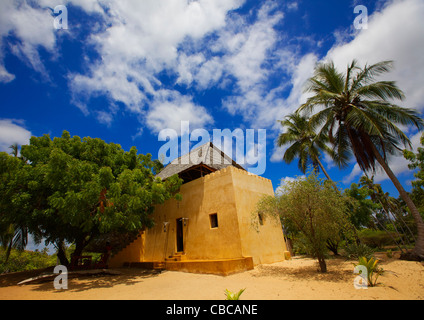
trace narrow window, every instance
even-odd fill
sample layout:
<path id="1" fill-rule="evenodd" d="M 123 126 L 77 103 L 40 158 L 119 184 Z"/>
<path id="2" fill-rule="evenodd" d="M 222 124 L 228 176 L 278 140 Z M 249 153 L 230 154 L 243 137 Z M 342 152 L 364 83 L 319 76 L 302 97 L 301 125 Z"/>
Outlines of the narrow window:
<path id="1" fill-rule="evenodd" d="M 264 218 L 263 213 L 258 213 L 258 217 L 260 225 L 264 225 Z"/>
<path id="2" fill-rule="evenodd" d="M 209 216 L 210 220 L 210 227 L 213 228 L 218 228 L 218 220 L 217 215 L 215 212 L 214 214 L 210 214 Z"/>

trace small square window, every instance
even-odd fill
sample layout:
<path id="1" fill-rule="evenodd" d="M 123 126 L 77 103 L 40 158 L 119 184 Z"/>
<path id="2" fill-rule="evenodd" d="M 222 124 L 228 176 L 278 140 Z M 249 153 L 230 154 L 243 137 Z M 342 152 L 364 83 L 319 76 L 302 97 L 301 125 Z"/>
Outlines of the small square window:
<path id="1" fill-rule="evenodd" d="M 210 227 L 213 228 L 218 228 L 218 220 L 216 212 L 215 214 L 211 214 L 209 215 L 210 223 Z"/>

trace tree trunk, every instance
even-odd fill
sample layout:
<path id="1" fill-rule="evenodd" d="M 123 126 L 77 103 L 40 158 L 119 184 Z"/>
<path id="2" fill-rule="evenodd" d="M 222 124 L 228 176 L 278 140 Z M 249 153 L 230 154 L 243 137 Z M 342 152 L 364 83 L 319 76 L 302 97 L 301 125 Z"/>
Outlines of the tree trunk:
<path id="1" fill-rule="evenodd" d="M 322 171 L 326 177 L 327 179 L 328 180 L 334 184 L 333 180 L 330 177 L 325 169 L 323 165 L 317 156 L 316 159 Z"/>
<path id="2" fill-rule="evenodd" d="M 411 258 L 415 260 L 424 260 L 424 223 L 417 208 L 401 184 L 379 152 L 376 148 L 374 144 L 371 144 L 375 156 L 380 165 L 381 165 L 393 183 L 398 191 L 400 195 L 407 205 L 413 216 L 417 227 L 417 237 L 414 249 L 411 253 Z"/>
<path id="3" fill-rule="evenodd" d="M 69 262 L 67 258 L 63 247 L 63 243 L 61 241 L 58 245 L 58 249 L 57 256 L 59 258 L 60 264 L 65 266 L 69 266 Z"/>
<path id="4" fill-rule="evenodd" d="M 327 272 L 327 268 L 326 263 L 324 257 L 320 256 L 318 256 L 318 261 L 320 268 L 320 272 L 325 273 Z"/>

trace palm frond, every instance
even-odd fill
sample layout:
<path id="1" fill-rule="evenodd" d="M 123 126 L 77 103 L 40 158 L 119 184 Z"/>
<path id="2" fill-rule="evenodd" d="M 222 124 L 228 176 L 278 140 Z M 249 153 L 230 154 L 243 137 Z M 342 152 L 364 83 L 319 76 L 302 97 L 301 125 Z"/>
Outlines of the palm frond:
<path id="1" fill-rule="evenodd" d="M 324 63 L 319 64 L 316 69 L 313 78 L 316 79 L 325 84 L 328 89 L 327 91 L 335 93 L 342 93 L 344 89 L 345 80 L 344 82 L 345 76 L 341 73 L 339 73 L 335 67 L 334 63 L 331 60 L 330 62 Z"/>
<path id="2" fill-rule="evenodd" d="M 377 63 L 370 66 L 366 65 L 361 71 L 359 71 L 354 81 L 353 81 L 349 91 L 354 92 L 359 88 L 368 84 L 374 81 L 375 77 L 388 72 L 392 69 L 393 65 L 393 61 L 388 60 L 386 61 L 382 61 Z"/>
<path id="3" fill-rule="evenodd" d="M 378 81 L 380 82 L 375 82 L 361 87 L 356 90 L 355 93 L 356 94 L 363 97 L 373 99 L 380 99 L 384 101 L 391 99 L 400 100 L 404 100 L 405 96 L 403 92 L 399 89 L 394 81 Z"/>

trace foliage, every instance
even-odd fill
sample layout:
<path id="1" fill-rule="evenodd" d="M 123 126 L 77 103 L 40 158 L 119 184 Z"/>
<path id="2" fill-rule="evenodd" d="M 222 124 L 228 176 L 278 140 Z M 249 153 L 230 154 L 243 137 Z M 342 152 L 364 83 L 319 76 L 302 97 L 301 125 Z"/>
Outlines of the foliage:
<path id="1" fill-rule="evenodd" d="M 46 268 L 55 265 L 57 259 L 55 255 L 48 255 L 46 249 L 40 252 L 24 251 L 13 249 L 11 250 L 9 259 L 6 263 L 5 258 L 6 254 L 6 250 L 0 248 L 0 273 L 26 271 L 37 269 Z"/>
<path id="2" fill-rule="evenodd" d="M 0 167 L 9 166 L 5 169 L 0 169 L 1 191 L 7 196 L 0 200 L 1 215 L 4 220 L 26 227 L 38 239 L 45 238 L 47 243 L 53 243 L 59 250 L 59 255 L 62 264 L 67 264 L 62 246 L 66 242 L 75 244 L 75 254 L 80 255 L 85 246 L 96 236 L 114 231 L 119 232 L 133 231 L 154 226 L 152 214 L 155 205 L 175 196 L 182 182 L 176 175 L 163 182 L 153 175 L 162 167 L 160 163 L 151 159 L 151 155 L 137 154 L 137 150 L 134 146 L 127 153 L 119 145 L 88 137 L 82 139 L 77 136 L 72 137 L 65 130 L 61 137 L 51 138 L 47 135 L 40 137 L 32 137 L 29 145 L 22 146 L 21 151 L 22 158 L 18 159 L 4 154 L 0 155 Z"/>
<path id="3" fill-rule="evenodd" d="M 356 266 L 360 265 L 366 267 L 367 271 L 367 281 L 368 285 L 372 287 L 376 286 L 378 278 L 384 271 L 381 267 L 378 266 L 379 260 L 376 259 L 372 257 L 373 258 L 360 257 L 359 260 L 358 264 L 354 265 Z"/>
<path id="4" fill-rule="evenodd" d="M 411 162 L 408 166 L 411 170 L 417 170 L 414 174 L 415 179 L 412 183 L 411 197 L 417 206 L 420 211 L 422 217 L 424 218 L 424 134 L 421 135 L 420 142 L 422 147 L 418 147 L 416 153 L 412 152 L 413 151 L 404 150 L 404 157 Z"/>
<path id="5" fill-rule="evenodd" d="M 360 180 L 360 185 L 367 190 L 374 205 L 373 211 L 374 211 L 373 219 L 375 223 L 372 229 L 384 230 L 387 236 L 392 239 L 392 243 L 398 246 L 401 251 L 404 251 L 407 245 L 416 240 L 413 232 L 410 227 L 413 217 L 408 211 L 401 201 L 389 196 L 388 193 L 383 192 L 381 185 L 374 183 L 374 178 L 372 177 L 363 176 Z"/>
<path id="6" fill-rule="evenodd" d="M 398 236 L 395 232 L 388 232 L 381 230 L 364 229 L 359 232 L 359 237 L 362 243 L 373 248 L 383 248 L 384 246 L 391 245 L 397 245 L 396 241 Z"/>
<path id="7" fill-rule="evenodd" d="M 365 171 L 375 168 L 376 155 L 373 149 L 374 146 L 386 159 L 386 154 L 395 154 L 405 146 L 411 146 L 410 140 L 396 124 L 407 125 L 414 125 L 420 129 L 424 128 L 424 123 L 418 112 L 413 109 L 402 108 L 390 102 L 392 100 L 402 100 L 406 97 L 393 81 L 376 81 L 376 77 L 388 72 L 392 67 L 393 61 L 384 61 L 361 68 L 356 60 L 353 60 L 344 73 L 337 70 L 333 62 L 319 64 L 316 68 L 313 77 L 309 79 L 306 90 L 313 94 L 298 110 L 309 114 L 318 107 L 324 107 L 310 118 L 313 125 L 322 124 L 321 132 L 326 134 L 333 145 L 337 154 L 345 156 L 338 159 L 349 159 L 350 154 L 354 155 L 361 169 Z"/>
<path id="8" fill-rule="evenodd" d="M 350 220 L 357 230 L 365 227 L 369 227 L 373 226 L 372 218 L 373 210 L 377 207 L 374 203 L 369 197 L 369 191 L 355 183 L 352 183 L 349 189 L 345 189 L 344 192 L 345 195 L 352 198 L 356 200 L 357 207 L 352 207 L 352 213 L 350 216 Z"/>
<path id="9" fill-rule="evenodd" d="M 317 135 L 326 135 L 333 147 L 340 165 L 344 165 L 353 155 L 362 170 L 375 172 L 377 162 L 381 166 L 392 181 L 410 210 L 418 229 L 417 239 L 413 253 L 418 259 L 424 259 L 424 223 L 417 208 L 387 163 L 388 155 L 398 155 L 405 148 L 411 148 L 412 143 L 401 128 L 403 126 L 413 126 L 420 130 L 424 129 L 424 122 L 416 110 L 400 107 L 391 101 L 402 100 L 406 97 L 394 81 L 378 81 L 376 78 L 390 71 L 393 65 L 393 61 L 384 61 L 371 65 L 365 65 L 362 69 L 354 59 L 347 67 L 346 72 L 341 72 L 337 70 L 333 62 L 320 63 L 315 69 L 314 74 L 308 81 L 306 91 L 312 94 L 302 106 L 296 111 L 310 117 L 311 126 L 321 127 Z"/>
<path id="10" fill-rule="evenodd" d="M 287 183 L 281 187 L 282 193 L 275 197 L 273 201 L 269 197 L 265 200 L 258 203 L 258 210 L 270 215 L 278 215 L 286 229 L 290 230 L 297 235 L 297 236 L 311 255 L 317 258 L 322 272 L 326 272 L 326 267 L 325 258 L 327 251 L 327 240 L 340 237 L 340 233 L 350 228 L 350 223 L 346 214 L 348 209 L 345 198 L 335 189 L 333 184 L 318 178 L 316 173 L 311 173 L 304 179 L 300 179 Z"/>
<path id="11" fill-rule="evenodd" d="M 25 165 L 22 160 L 17 157 L 18 151 L 17 145 L 10 146 L 13 150 L 13 156 L 0 152 L 0 234 L 0 244 L 6 251 L 4 259 L 7 263 L 12 247 L 23 251 L 27 243 L 27 228 L 21 224 L 17 218 L 20 214 L 20 210 L 25 209 L 28 205 L 28 195 L 20 188 L 25 184 L 26 178 L 26 173 L 24 169 Z"/>
<path id="12" fill-rule="evenodd" d="M 345 255 L 350 259 L 357 259 L 360 257 L 365 257 L 369 259 L 374 255 L 375 251 L 374 249 L 362 243 L 358 243 L 360 244 L 354 242 L 354 243 L 347 244 L 345 248 Z"/>
<path id="13" fill-rule="evenodd" d="M 239 300 L 239 299 L 241 295 L 245 290 L 246 289 L 242 289 L 240 290 L 236 293 L 234 293 L 230 291 L 227 289 L 225 289 L 226 300 Z"/>

